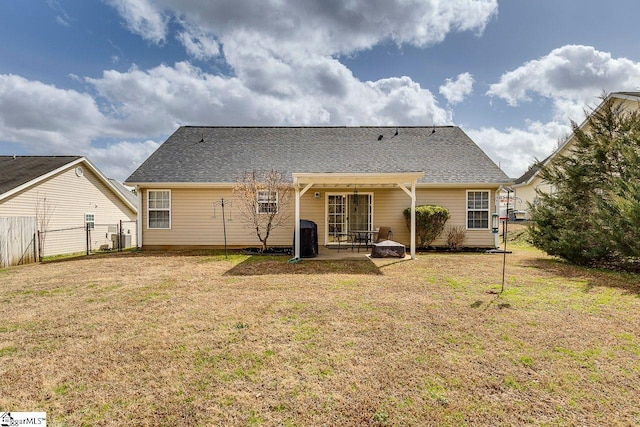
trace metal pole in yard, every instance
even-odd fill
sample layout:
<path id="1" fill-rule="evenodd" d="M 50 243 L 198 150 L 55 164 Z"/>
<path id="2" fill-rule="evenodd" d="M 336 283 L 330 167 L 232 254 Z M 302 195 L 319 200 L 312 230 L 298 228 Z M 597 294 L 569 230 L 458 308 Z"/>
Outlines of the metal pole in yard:
<path id="1" fill-rule="evenodd" d="M 40 231 L 38 229 L 34 235 L 34 262 L 38 262 L 42 260 L 40 258 L 39 247 L 39 235 Z"/>
<path id="2" fill-rule="evenodd" d="M 90 249 L 90 231 L 89 224 L 86 224 L 86 255 L 89 255 Z"/>
<path id="3" fill-rule="evenodd" d="M 507 246 L 507 235 L 509 216 L 509 200 L 511 192 L 511 188 L 507 188 L 507 201 L 506 206 L 507 218 L 504 223 L 504 242 L 503 261 L 502 282 L 501 293 L 504 293 L 505 277 L 506 262 Z"/>
<path id="4" fill-rule="evenodd" d="M 221 203 L 223 222 L 223 232 L 224 236 L 225 254 L 225 259 L 228 259 L 227 248 L 226 227 L 225 212 L 225 210 L 224 200 L 222 197 L 221 202 Z"/>
<path id="5" fill-rule="evenodd" d="M 219 204 L 220 205 L 222 210 L 223 228 L 224 241 L 225 253 L 225 259 L 228 258 L 227 245 L 226 227 L 225 208 L 225 202 L 223 197 L 220 202 L 213 202 L 214 212 L 213 218 L 216 218 L 216 208 Z"/>
<path id="6" fill-rule="evenodd" d="M 119 231 L 118 248 L 121 253 L 123 249 L 123 241 L 122 220 L 120 220 L 119 223 Z"/>

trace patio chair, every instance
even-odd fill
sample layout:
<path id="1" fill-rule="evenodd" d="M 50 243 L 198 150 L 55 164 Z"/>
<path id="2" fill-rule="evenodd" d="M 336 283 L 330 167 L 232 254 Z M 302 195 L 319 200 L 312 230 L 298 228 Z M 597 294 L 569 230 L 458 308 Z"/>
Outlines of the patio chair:
<path id="1" fill-rule="evenodd" d="M 351 242 L 351 237 L 349 233 L 341 233 L 337 231 L 333 233 L 334 238 L 334 242 L 338 242 L 338 252 L 339 254 L 341 248 L 341 244 L 343 241 L 347 243 Z"/>
<path id="2" fill-rule="evenodd" d="M 390 227 L 379 227 L 376 240 L 375 239 L 375 243 L 378 243 L 382 241 L 389 240 L 392 238 L 392 232 Z"/>

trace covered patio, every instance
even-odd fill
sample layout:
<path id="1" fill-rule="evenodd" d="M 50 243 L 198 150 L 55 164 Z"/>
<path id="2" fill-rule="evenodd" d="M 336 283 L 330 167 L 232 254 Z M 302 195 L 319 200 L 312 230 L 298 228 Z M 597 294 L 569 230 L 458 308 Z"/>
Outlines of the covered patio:
<path id="1" fill-rule="evenodd" d="M 398 188 L 409 196 L 411 204 L 410 232 L 409 259 L 415 259 L 416 243 L 416 223 L 415 219 L 416 197 L 416 188 L 417 180 L 424 176 L 424 172 L 398 172 L 394 173 L 292 173 L 295 193 L 295 245 L 294 259 L 300 259 L 300 243 L 301 197 L 312 188 L 335 188 L 355 186 L 374 189 L 379 188 Z M 324 255 L 335 257 L 342 256 L 346 259 L 367 255 L 362 252 L 349 255 L 353 251 L 345 249 L 339 251 L 332 249 L 323 248 L 328 252 Z"/>
<path id="2" fill-rule="evenodd" d="M 330 261 L 353 260 L 364 260 L 369 259 L 375 262 L 379 261 L 384 262 L 416 259 L 407 252 L 404 258 L 371 258 L 371 248 L 368 250 L 361 249 L 359 253 L 356 249 L 352 251 L 350 247 L 343 247 L 339 250 L 336 248 L 328 248 L 321 245 L 318 251 L 318 256 L 313 258 L 304 258 L 305 261 L 309 260 L 310 261 Z"/>

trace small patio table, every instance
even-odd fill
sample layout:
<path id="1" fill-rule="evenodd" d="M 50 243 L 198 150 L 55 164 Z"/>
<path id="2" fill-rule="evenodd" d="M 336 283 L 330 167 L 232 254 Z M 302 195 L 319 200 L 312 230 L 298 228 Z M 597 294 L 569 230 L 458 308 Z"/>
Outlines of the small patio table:
<path id="1" fill-rule="evenodd" d="M 360 249 L 360 243 L 364 242 L 367 250 L 373 240 L 373 236 L 379 232 L 376 230 L 351 230 L 350 232 L 352 244 L 352 252 L 353 250 L 353 246 L 358 242 L 358 253 Z"/>

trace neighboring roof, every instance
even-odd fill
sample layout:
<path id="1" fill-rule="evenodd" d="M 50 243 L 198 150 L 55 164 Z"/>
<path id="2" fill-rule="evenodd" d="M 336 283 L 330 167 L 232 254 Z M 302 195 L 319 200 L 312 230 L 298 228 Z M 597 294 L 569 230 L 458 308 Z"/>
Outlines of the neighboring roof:
<path id="1" fill-rule="evenodd" d="M 614 98 L 628 100 L 635 100 L 640 101 L 640 92 L 611 92 L 594 110 L 594 112 L 600 109 L 609 101 Z M 525 185 L 532 181 L 538 174 L 540 168 L 536 165 L 533 165 L 521 176 L 515 179 L 515 185 Z M 541 164 L 545 165 L 566 148 L 571 143 L 573 138 L 570 137 L 561 145 L 555 149 L 553 153 L 543 160 Z M 588 121 L 588 118 L 583 121 L 583 123 L 578 127 L 582 129 Z"/>
<path id="2" fill-rule="evenodd" d="M 626 98 L 634 99 L 636 98 L 640 99 L 640 92 L 614 92 L 609 95 L 613 97 Z"/>
<path id="3" fill-rule="evenodd" d="M 112 178 L 108 178 L 109 182 L 134 206 L 138 207 L 138 198 L 136 194 L 135 194 L 128 188 L 118 181 Z"/>
<path id="4" fill-rule="evenodd" d="M 537 174 L 540 168 L 537 162 L 535 164 L 531 165 L 527 171 L 521 176 L 515 179 L 514 182 L 515 185 L 527 183 L 531 179 Z M 539 163 L 545 165 L 553 155 L 552 154 Z"/>
<path id="5" fill-rule="evenodd" d="M 451 126 L 431 127 L 202 127 L 182 126 L 165 141 L 125 182 L 132 184 L 157 183 L 235 183 L 244 171 L 277 169 L 290 178 L 293 173 L 377 173 L 425 172 L 419 182 L 436 184 L 491 183 L 499 184 L 512 182 L 500 168 L 459 128 Z"/>
<path id="6" fill-rule="evenodd" d="M 0 156 L 0 201 L 17 193 L 35 185 L 44 180 L 80 163 L 87 167 L 120 199 L 133 211 L 137 213 L 137 197 L 134 204 L 129 198 L 125 192 L 121 192 L 119 188 L 91 163 L 87 158 L 80 156 Z"/>
<path id="7" fill-rule="evenodd" d="M 31 181 L 56 170 L 70 163 L 82 158 L 81 156 L 0 156 L 0 195 L 23 185 Z"/>

